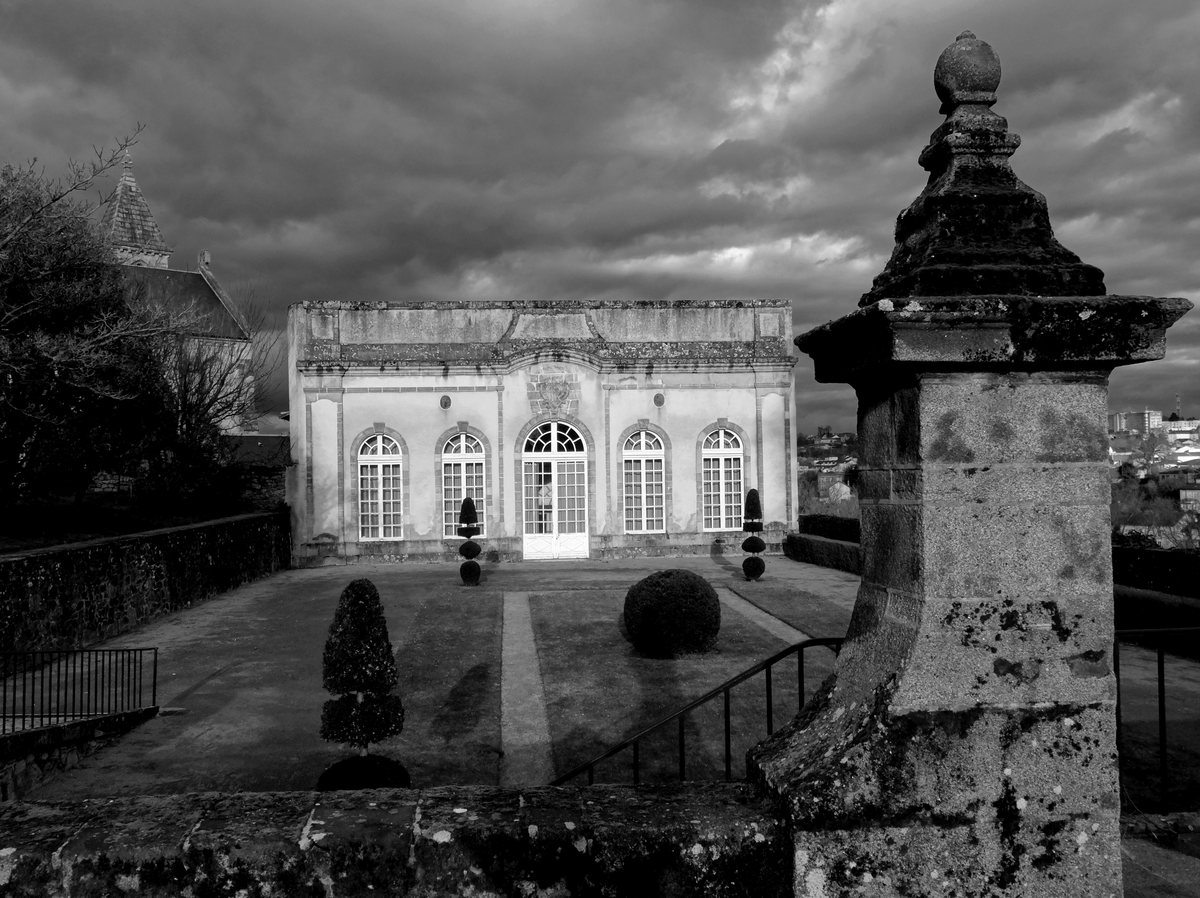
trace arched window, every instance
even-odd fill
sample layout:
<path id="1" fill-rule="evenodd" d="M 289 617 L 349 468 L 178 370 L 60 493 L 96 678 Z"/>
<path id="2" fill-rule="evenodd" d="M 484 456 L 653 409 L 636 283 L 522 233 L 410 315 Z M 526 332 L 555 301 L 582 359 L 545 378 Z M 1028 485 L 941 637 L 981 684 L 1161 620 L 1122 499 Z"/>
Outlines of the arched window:
<path id="1" fill-rule="evenodd" d="M 739 529 L 741 525 L 742 485 L 742 446 L 740 438 L 733 431 L 718 429 L 709 433 L 704 439 L 702 447 L 702 484 L 703 530 L 726 530 Z"/>
<path id="2" fill-rule="evenodd" d="M 556 452 L 563 453 L 581 453 L 586 451 L 585 443 L 580 433 L 568 424 L 556 421 L 547 421 L 534 429 L 527 437 L 524 446 L 524 451 L 532 453 Z"/>
<path id="3" fill-rule="evenodd" d="M 523 479 L 524 529 L 526 535 L 563 534 L 583 534 L 587 532 L 587 473 L 586 444 L 580 432 L 566 422 L 546 421 L 531 431 L 524 442 Z"/>
<path id="4" fill-rule="evenodd" d="M 480 529 L 480 536 L 486 536 L 485 495 L 485 449 L 479 439 L 469 433 L 461 432 L 449 438 L 442 448 L 442 477 L 444 537 L 457 537 L 462 500 L 469 496 L 474 500 Z"/>
<path id="5" fill-rule="evenodd" d="M 358 454 L 359 516 L 359 535 L 361 540 L 402 539 L 402 466 L 401 451 L 397 441 L 385 434 L 377 433 L 366 438 L 361 445 Z"/>
<path id="6" fill-rule="evenodd" d="M 638 431 L 629 436 L 623 448 L 624 506 L 625 533 L 660 533 L 665 531 L 664 462 L 664 450 L 662 440 L 652 431 Z"/>

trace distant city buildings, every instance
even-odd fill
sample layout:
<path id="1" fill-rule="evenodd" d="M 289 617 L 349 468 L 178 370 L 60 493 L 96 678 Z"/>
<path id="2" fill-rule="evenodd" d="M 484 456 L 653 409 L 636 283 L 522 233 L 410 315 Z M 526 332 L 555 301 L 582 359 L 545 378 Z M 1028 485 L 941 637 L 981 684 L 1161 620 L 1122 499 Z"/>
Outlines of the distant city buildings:
<path id="1" fill-rule="evenodd" d="M 857 435 L 853 432 L 833 432 L 831 426 L 818 426 L 816 436 L 797 435 L 797 465 L 802 483 L 807 479 L 809 495 L 815 490 L 816 497 L 822 500 L 829 499 L 831 487 L 846 482 L 847 472 L 857 465 Z"/>
<path id="2" fill-rule="evenodd" d="M 1115 469 L 1130 463 L 1139 478 L 1170 471 L 1187 470 L 1193 467 L 1200 469 L 1200 418 L 1180 418 L 1177 412 L 1165 421 L 1160 410 L 1145 409 L 1138 412 L 1129 411 L 1109 414 L 1108 419 L 1110 461 Z"/>

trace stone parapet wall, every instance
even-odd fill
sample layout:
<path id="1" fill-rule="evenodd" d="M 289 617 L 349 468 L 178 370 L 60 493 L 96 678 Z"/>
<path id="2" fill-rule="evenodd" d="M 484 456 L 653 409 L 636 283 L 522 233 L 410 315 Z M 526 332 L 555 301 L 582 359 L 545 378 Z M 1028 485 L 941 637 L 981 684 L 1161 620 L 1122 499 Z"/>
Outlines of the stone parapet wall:
<path id="1" fill-rule="evenodd" d="M 143 623 L 289 566 L 290 534 L 286 513 L 256 514 L 49 549 L 32 550 L 0 557 L 0 619 L 6 622 L 0 633 L 0 651 L 68 649 L 90 645 L 133 629 Z"/>
<path id="2" fill-rule="evenodd" d="M 657 895 L 770 898 L 792 894 L 792 850 L 787 831 L 750 787 L 734 784 L 689 784 L 685 787 L 536 788 L 521 792 L 479 787 L 325 793 L 238 793 L 125 798 L 75 805 L 20 803 L 0 807 L 0 895 L 16 886 L 25 897 L 104 894 L 205 895 L 468 895 L 543 896 Z"/>

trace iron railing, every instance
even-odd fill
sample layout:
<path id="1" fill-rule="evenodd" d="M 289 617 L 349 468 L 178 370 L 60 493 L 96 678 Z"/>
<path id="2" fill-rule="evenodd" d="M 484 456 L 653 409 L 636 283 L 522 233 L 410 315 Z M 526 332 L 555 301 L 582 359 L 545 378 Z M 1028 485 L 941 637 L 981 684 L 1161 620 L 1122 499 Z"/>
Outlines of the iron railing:
<path id="1" fill-rule="evenodd" d="M 640 743 L 650 735 L 674 722 L 678 725 L 678 772 L 680 781 L 686 780 L 686 755 L 685 718 L 688 713 L 723 695 L 724 747 L 724 772 L 726 781 L 732 780 L 730 690 L 760 672 L 764 673 L 766 733 L 770 736 L 774 730 L 772 669 L 776 664 L 793 655 L 797 655 L 798 711 L 803 708 L 805 691 L 805 651 L 810 648 L 827 647 L 837 654 L 843 642 L 843 638 L 821 638 L 805 640 L 790 646 L 718 686 L 674 712 L 610 748 L 606 751 L 553 780 L 551 785 L 560 786 L 586 772 L 589 786 L 595 783 L 595 765 L 631 747 L 634 784 L 640 784 Z"/>
<path id="2" fill-rule="evenodd" d="M 798 711 L 803 708 L 805 691 L 804 653 L 807 648 L 822 646 L 831 648 L 836 655 L 844 639 L 838 638 L 808 639 L 793 645 L 741 673 L 669 715 L 613 746 L 604 752 L 553 780 L 551 785 L 562 785 L 582 774 L 587 773 L 589 786 L 594 783 L 596 765 L 629 748 L 632 754 L 633 782 L 640 783 L 640 745 L 649 736 L 674 722 L 678 727 L 678 773 L 681 781 L 686 779 L 686 755 L 685 718 L 688 713 L 723 695 L 724 745 L 725 780 L 732 780 L 730 690 L 762 671 L 765 682 L 765 719 L 767 736 L 774 732 L 772 682 L 771 671 L 773 666 L 793 654 L 797 654 L 798 697 Z M 1122 639 L 1142 638 L 1156 641 L 1157 669 L 1158 735 L 1160 794 L 1165 804 L 1170 782 L 1170 767 L 1168 763 L 1167 744 L 1164 640 L 1189 634 L 1200 635 L 1200 627 L 1187 628 L 1119 630 L 1114 633 L 1113 670 L 1117 682 L 1116 731 L 1118 746 L 1121 738 L 1120 661 L 1120 643 Z"/>
<path id="3" fill-rule="evenodd" d="M 1200 635 L 1200 627 L 1183 628 L 1127 629 L 1115 631 L 1113 650 L 1113 669 L 1117 684 L 1116 717 L 1116 737 L 1118 749 L 1121 743 L 1122 727 L 1120 675 L 1120 640 L 1139 638 L 1153 641 L 1156 653 L 1157 673 L 1158 750 L 1160 801 L 1166 806 L 1171 780 L 1167 749 L 1167 737 L 1165 657 L 1167 650 L 1163 645 L 1166 640 L 1188 634 Z"/>
<path id="4" fill-rule="evenodd" d="M 0 653 L 0 735 L 150 707 L 157 705 L 157 647 L 126 649 L 55 650 Z"/>

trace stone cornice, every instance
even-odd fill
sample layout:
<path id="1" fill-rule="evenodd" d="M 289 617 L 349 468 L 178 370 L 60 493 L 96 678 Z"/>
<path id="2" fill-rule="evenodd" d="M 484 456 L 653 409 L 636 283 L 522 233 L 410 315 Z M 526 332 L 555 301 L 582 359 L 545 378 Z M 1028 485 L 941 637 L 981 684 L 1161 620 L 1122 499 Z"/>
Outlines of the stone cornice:
<path id="1" fill-rule="evenodd" d="M 314 340 L 304 347 L 305 353 L 297 362 L 299 368 L 332 364 L 348 367 L 391 367 L 407 370 L 424 366 L 476 367 L 482 364 L 507 371 L 527 360 L 579 361 L 600 368 L 655 364 L 724 367 L 733 364 L 739 366 L 778 365 L 790 367 L 796 362 L 783 338 L 765 338 L 752 342 L 714 341 L 665 342 L 555 341 L 508 341 L 498 344 L 472 343 L 409 343 L 351 344 Z"/>
<path id="2" fill-rule="evenodd" d="M 603 300 L 450 300 L 398 302 L 380 301 L 349 301 L 345 300 L 305 301 L 293 305 L 306 311 L 365 311 L 432 310 L 442 311 L 455 309 L 482 310 L 500 309 L 518 311 L 557 312 L 576 312 L 597 309 L 636 309 L 653 308 L 676 309 L 703 308 L 788 309 L 792 305 L 790 299 L 770 298 L 760 298 L 733 301 L 724 299 L 651 299 Z"/>
<path id="3" fill-rule="evenodd" d="M 854 383 L 866 375 L 877 376 L 885 369 L 1013 371 L 1018 370 L 1108 370 L 1118 366 L 1161 358 L 1165 351 L 1165 330 L 1193 306 L 1188 299 L 1135 296 L 1034 297 L 1005 295 L 978 295 L 879 301 L 795 338 L 796 347 L 813 357 L 817 381 Z"/>

